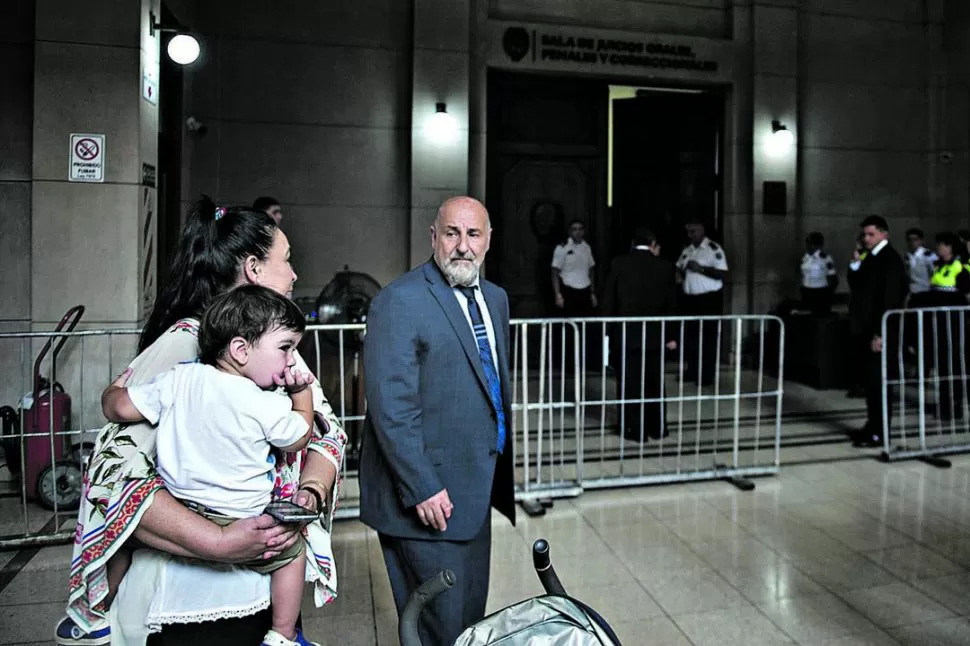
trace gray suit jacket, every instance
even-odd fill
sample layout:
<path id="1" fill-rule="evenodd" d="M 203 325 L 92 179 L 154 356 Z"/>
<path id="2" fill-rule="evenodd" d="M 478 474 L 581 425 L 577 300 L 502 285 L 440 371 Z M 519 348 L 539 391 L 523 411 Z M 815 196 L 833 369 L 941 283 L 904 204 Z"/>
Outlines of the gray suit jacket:
<path id="1" fill-rule="evenodd" d="M 509 313 L 507 295 L 500 287 L 483 280 L 480 285 L 495 333 L 507 428 L 505 448 L 500 455 L 497 450 L 497 422 L 475 340 L 467 319 L 452 290 L 432 259 L 387 285 L 370 304 L 364 348 L 364 377 L 368 411 L 363 431 L 360 464 L 361 521 L 380 532 L 395 537 L 462 541 L 474 538 L 487 520 L 491 504 L 514 522 L 513 440 L 509 375 Z M 446 532 L 439 532 L 421 524 L 413 507 L 446 488 L 454 507 Z"/>

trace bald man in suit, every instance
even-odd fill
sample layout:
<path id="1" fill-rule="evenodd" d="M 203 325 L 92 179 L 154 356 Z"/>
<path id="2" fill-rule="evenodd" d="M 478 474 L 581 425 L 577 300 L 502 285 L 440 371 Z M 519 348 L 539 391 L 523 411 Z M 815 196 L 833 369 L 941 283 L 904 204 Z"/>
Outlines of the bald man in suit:
<path id="1" fill-rule="evenodd" d="M 455 571 L 457 584 L 434 600 L 423 613 L 419 629 L 424 644 L 451 644 L 465 627 L 484 618 L 489 581 L 491 531 L 490 508 L 494 506 L 514 523 L 515 518 L 509 373 L 509 307 L 505 291 L 478 276 L 492 234 L 487 211 L 481 203 L 469 197 L 455 197 L 444 202 L 431 229 L 432 259 L 384 287 L 369 307 L 364 353 L 368 413 L 363 433 L 360 470 L 361 520 L 378 532 L 398 613 L 402 613 L 408 597 L 419 585 L 445 568 Z"/>

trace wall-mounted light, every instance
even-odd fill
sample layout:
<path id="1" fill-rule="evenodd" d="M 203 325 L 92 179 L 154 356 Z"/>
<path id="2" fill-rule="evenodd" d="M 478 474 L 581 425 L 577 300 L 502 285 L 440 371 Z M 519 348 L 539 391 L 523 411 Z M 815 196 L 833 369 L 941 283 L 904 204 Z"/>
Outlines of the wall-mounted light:
<path id="1" fill-rule="evenodd" d="M 169 57 L 175 62 L 181 65 L 187 65 L 196 61 L 199 57 L 201 50 L 198 40 L 184 29 L 176 26 L 166 26 L 156 21 L 155 14 L 150 10 L 149 21 L 150 36 L 154 36 L 156 32 L 172 32 L 176 34 L 168 43 L 167 50 Z"/>
<path id="2" fill-rule="evenodd" d="M 445 145 L 454 142 L 457 136 L 458 130 L 457 120 L 452 115 L 447 112 L 447 105 L 443 102 L 437 102 L 434 114 L 430 116 L 425 126 L 425 132 L 429 139 L 439 145 Z"/>
<path id="3" fill-rule="evenodd" d="M 766 142 L 766 152 L 773 157 L 779 157 L 788 153 L 794 145 L 794 134 L 783 124 L 777 120 L 772 120 L 772 133 L 768 138 Z"/>

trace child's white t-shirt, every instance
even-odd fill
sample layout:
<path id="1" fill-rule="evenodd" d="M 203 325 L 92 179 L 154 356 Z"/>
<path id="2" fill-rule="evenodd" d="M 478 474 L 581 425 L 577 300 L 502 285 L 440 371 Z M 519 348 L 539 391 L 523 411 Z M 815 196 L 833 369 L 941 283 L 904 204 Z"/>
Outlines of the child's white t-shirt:
<path id="1" fill-rule="evenodd" d="M 157 425 L 156 465 L 168 491 L 178 499 L 193 501 L 229 517 L 242 518 L 260 515 L 271 500 L 274 483 L 274 459 L 270 454 L 270 446 L 284 447 L 299 441 L 308 432 L 308 424 L 301 415 L 293 411 L 291 399 L 271 391 L 264 391 L 248 378 L 229 374 L 200 363 L 179 364 L 147 384 L 127 389 L 131 402 L 149 423 Z"/>

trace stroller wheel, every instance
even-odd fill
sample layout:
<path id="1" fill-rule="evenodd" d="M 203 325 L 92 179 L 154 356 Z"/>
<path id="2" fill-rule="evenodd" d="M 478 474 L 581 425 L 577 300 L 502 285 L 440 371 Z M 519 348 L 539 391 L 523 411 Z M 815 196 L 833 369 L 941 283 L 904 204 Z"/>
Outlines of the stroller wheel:
<path id="1" fill-rule="evenodd" d="M 52 510 L 55 508 L 55 500 L 58 511 L 72 511 L 78 509 L 82 495 L 82 472 L 80 466 L 75 462 L 63 460 L 57 462 L 43 470 L 38 477 L 37 489 L 39 502 L 44 508 Z"/>

